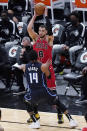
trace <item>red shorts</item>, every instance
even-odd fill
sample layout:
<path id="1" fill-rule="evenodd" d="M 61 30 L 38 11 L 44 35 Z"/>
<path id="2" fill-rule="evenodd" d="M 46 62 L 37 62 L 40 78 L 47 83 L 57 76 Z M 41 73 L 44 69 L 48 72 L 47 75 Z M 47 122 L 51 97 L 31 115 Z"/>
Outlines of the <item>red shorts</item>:
<path id="1" fill-rule="evenodd" d="M 51 74 L 51 78 L 49 79 L 50 78 L 45 79 L 47 80 L 47 87 L 53 90 L 56 89 L 55 79 L 55 75 L 54 70 L 52 65 L 50 65 L 49 68 L 49 70 Z"/>

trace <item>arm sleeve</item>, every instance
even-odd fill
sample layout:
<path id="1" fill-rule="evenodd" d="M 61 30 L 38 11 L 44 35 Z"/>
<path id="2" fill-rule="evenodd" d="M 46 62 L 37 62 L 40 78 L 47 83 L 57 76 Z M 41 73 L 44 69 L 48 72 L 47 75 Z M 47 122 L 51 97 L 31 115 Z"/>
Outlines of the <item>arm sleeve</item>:
<path id="1" fill-rule="evenodd" d="M 52 26 L 48 17 L 48 16 L 45 17 L 46 23 L 46 28 L 48 32 L 48 35 L 53 35 L 52 30 Z"/>
<path id="2" fill-rule="evenodd" d="M 61 44 L 64 44 L 66 40 L 65 27 L 64 29 L 61 36 L 60 41 Z"/>

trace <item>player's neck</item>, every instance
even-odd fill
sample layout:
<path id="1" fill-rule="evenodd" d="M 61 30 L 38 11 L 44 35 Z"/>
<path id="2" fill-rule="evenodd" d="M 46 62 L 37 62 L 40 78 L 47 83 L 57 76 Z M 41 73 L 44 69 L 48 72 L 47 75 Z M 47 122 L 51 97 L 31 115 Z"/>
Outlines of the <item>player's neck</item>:
<path id="1" fill-rule="evenodd" d="M 46 36 L 42 37 L 40 37 L 40 40 L 45 40 L 46 38 Z"/>

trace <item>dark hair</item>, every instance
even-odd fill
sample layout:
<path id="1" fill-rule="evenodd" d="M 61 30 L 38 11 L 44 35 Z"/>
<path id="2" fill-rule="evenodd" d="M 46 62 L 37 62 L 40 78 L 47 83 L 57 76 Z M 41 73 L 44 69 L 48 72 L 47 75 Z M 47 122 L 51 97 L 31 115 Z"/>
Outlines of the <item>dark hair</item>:
<path id="1" fill-rule="evenodd" d="M 86 112 L 84 118 L 85 116 L 86 123 L 87 121 L 87 112 Z"/>
<path id="2" fill-rule="evenodd" d="M 35 50 L 31 50 L 29 54 L 29 61 L 34 61 L 35 60 L 36 61 L 38 57 L 38 55 L 36 51 Z"/>
<path id="3" fill-rule="evenodd" d="M 40 25 L 39 28 L 42 27 L 40 28 L 45 28 L 47 30 L 46 26 L 44 25 Z"/>
<path id="4" fill-rule="evenodd" d="M 77 11 L 73 11 L 70 15 L 70 16 L 74 15 L 75 17 L 79 19 L 79 15 Z"/>
<path id="5" fill-rule="evenodd" d="M 2 10 L 4 11 L 1 11 L 1 14 L 5 13 L 7 16 L 8 14 L 6 10 Z"/>

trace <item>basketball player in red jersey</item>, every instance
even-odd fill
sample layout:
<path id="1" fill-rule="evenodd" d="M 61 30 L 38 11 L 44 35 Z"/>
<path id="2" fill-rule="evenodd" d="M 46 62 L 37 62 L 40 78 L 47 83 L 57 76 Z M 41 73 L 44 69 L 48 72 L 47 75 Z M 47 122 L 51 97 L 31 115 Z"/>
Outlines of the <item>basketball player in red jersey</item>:
<path id="1" fill-rule="evenodd" d="M 38 60 L 43 63 L 47 63 L 46 62 L 49 58 L 52 62 L 52 50 L 53 42 L 54 38 L 52 32 L 52 27 L 48 17 L 48 13 L 47 8 L 45 8 L 45 12 L 44 12 L 46 23 L 46 25 L 41 25 L 39 28 L 38 34 L 33 30 L 33 26 L 36 18 L 37 16 L 37 15 L 34 11 L 34 15 L 29 23 L 28 28 L 28 32 L 30 37 L 32 38 L 33 42 L 33 49 L 37 52 L 38 56 Z M 49 68 L 49 70 L 51 74 L 49 78 L 47 78 L 47 87 L 54 91 L 56 91 L 55 78 L 55 76 L 52 64 L 51 64 Z M 59 123 L 63 123 L 63 121 L 62 116 L 60 110 L 58 114 L 59 121 L 57 122 Z M 39 117 L 38 114 L 37 116 Z"/>
<path id="2" fill-rule="evenodd" d="M 53 41 L 54 37 L 53 37 L 51 25 L 47 15 L 47 9 L 45 9 L 45 14 L 44 12 L 46 21 L 46 27 L 45 25 L 41 25 L 39 28 L 39 32 L 38 33 L 40 34 L 38 34 L 35 32 L 34 31 L 32 28 L 35 20 L 37 16 L 36 13 L 35 13 L 30 22 L 28 26 L 28 32 L 33 41 L 33 48 L 38 54 L 38 60 L 43 63 L 44 63 L 49 59 L 53 60 L 52 59 L 52 51 Z M 53 69 L 53 68 L 52 64 L 49 68 L 49 69 L 51 73 L 51 77 L 49 80 L 47 77 L 47 84 L 48 88 L 53 89 L 51 90 L 55 89 L 56 85 L 55 84 L 55 77 Z"/>

